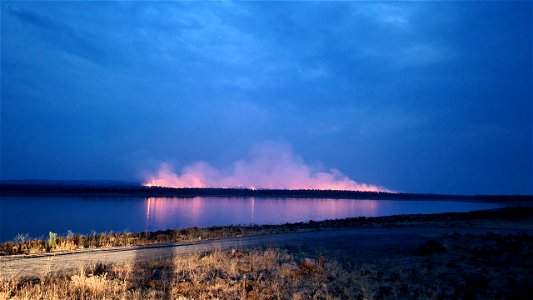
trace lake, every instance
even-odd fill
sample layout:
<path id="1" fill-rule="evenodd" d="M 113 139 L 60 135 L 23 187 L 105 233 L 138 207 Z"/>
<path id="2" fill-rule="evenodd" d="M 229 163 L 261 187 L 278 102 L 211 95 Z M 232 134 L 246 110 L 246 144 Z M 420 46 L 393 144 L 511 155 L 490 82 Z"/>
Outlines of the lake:
<path id="1" fill-rule="evenodd" d="M 0 197 L 0 241 L 12 240 L 17 233 L 27 233 L 32 237 L 47 236 L 50 230 L 64 236 L 69 229 L 75 233 L 86 234 L 93 232 L 128 232 L 151 231 L 177 228 L 198 227 L 221 225 L 278 224 L 314 220 L 334 219 L 364 216 L 386 216 L 400 214 L 458 212 L 497 208 L 502 204 L 477 202 L 422 200 L 411 201 L 405 200 L 354 200 L 350 199 L 254 198 L 204 197 L 184 198 L 98 197 Z"/>

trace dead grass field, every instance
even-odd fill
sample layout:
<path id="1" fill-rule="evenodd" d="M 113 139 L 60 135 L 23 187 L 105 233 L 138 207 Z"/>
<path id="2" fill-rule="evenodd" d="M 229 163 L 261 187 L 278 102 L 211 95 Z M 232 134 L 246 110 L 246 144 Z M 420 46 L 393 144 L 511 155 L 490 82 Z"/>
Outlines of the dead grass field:
<path id="1" fill-rule="evenodd" d="M 97 264 L 81 268 L 75 272 L 59 273 L 49 273 L 45 275 L 12 279 L 0 279 L 0 298 L 11 299 L 457 299 L 526 299 L 533 294 L 533 237 L 525 234 L 456 234 L 444 234 L 417 245 L 412 253 L 401 256 L 385 256 L 377 263 L 362 262 L 354 253 L 352 261 L 338 260 L 332 252 L 324 255 L 310 255 L 291 250 L 266 248 L 217 250 L 177 256 L 171 259 L 141 260 L 126 264 Z"/>

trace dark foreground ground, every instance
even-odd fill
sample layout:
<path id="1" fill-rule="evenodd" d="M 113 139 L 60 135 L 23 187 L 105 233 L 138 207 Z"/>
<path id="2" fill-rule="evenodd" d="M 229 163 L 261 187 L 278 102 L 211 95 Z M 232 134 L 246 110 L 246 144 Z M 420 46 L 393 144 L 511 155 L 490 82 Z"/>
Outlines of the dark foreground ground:
<path id="1" fill-rule="evenodd" d="M 332 299 L 336 298 L 373 299 L 529 299 L 533 293 L 533 216 L 531 208 L 519 208 L 460 214 L 353 219 L 348 220 L 294 224 L 278 228 L 282 233 L 145 246 L 89 249 L 67 252 L 54 252 L 35 255 L 3 256 L 0 260 L 0 298 L 39 299 L 105 299 L 208 299 L 212 298 L 239 299 Z M 293 230 L 284 231 L 288 226 Z"/>

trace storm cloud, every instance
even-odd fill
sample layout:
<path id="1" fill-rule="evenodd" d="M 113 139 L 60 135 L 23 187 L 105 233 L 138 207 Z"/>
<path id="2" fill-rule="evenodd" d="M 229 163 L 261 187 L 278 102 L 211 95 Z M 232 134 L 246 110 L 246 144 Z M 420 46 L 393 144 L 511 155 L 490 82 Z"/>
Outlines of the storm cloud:
<path id="1" fill-rule="evenodd" d="M 200 160 L 219 171 L 246 157 L 252 145 L 270 140 L 283 141 L 305 162 L 321 162 L 327 169 L 339 169 L 346 178 L 398 191 L 446 193 L 532 193 L 531 2 L 372 2 L 156 2 L 1 2 L 1 179 L 109 179 L 142 182 L 165 162 L 178 171 Z"/>

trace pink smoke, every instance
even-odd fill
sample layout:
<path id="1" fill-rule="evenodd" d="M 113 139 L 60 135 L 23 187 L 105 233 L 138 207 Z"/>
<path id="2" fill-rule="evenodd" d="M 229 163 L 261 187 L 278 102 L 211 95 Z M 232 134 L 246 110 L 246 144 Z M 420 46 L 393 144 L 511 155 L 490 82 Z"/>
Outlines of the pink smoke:
<path id="1" fill-rule="evenodd" d="M 174 187 L 178 188 L 193 187 L 199 188 L 208 187 L 238 188 L 289 189 L 351 190 L 358 191 L 387 192 L 391 191 L 379 186 L 355 182 L 335 168 L 328 171 L 322 171 L 307 165 L 301 157 L 295 155 L 289 146 L 277 143 L 266 143 L 253 147 L 248 159 L 236 161 L 230 168 L 219 170 L 202 161 L 193 163 L 184 167 L 178 176 L 167 163 L 162 164 L 156 174 L 150 175 L 145 182 L 144 186 L 151 186 Z"/>

